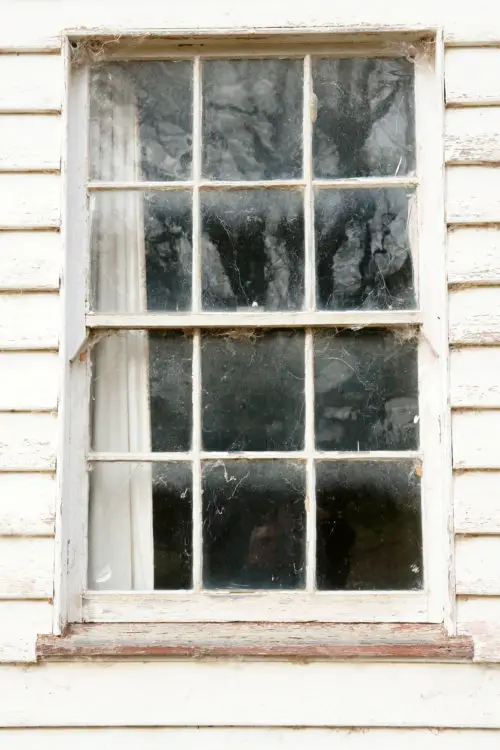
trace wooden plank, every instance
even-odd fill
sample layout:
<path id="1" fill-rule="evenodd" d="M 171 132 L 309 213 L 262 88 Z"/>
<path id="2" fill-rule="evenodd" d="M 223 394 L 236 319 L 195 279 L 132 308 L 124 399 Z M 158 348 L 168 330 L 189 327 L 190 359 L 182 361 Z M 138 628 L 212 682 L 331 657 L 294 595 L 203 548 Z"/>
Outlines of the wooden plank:
<path id="1" fill-rule="evenodd" d="M 447 190 L 446 195 L 446 216 L 449 224 L 500 223 L 500 167 L 470 166 L 449 166 L 446 171 Z"/>
<path id="2" fill-rule="evenodd" d="M 2 199 L 0 206 L 0 229 L 45 229 L 58 228 L 60 219 L 61 187 L 60 176 L 53 174 L 9 174 L 0 174 L 0 192 Z M 3 58 L 0 54 L 0 63 Z"/>
<path id="3" fill-rule="evenodd" d="M 229 657 L 321 659 L 325 658 L 346 659 L 388 658 L 454 660 L 472 660 L 473 646 L 471 639 L 448 637 L 441 626 L 418 624 L 412 626 L 395 624 L 352 625 L 300 623 L 259 623 L 181 623 L 136 625 L 132 624 L 100 624 L 72 625 L 63 636 L 41 636 L 38 641 L 37 654 L 39 659 L 48 659 L 168 657 L 210 658 Z"/>
<path id="4" fill-rule="evenodd" d="M 487 105 L 500 104 L 500 48 L 473 48 L 449 49 L 446 54 L 445 63 L 446 99 L 447 104 L 471 105 Z"/>
<path id="5" fill-rule="evenodd" d="M 475 107 L 473 108 L 456 108 L 447 110 L 445 124 L 445 158 L 448 163 L 466 164 L 500 163 L 500 107 Z"/>
<path id="6" fill-rule="evenodd" d="M 448 232 L 448 280 L 450 284 L 479 284 L 500 284 L 500 229 L 496 227 L 451 227 Z"/>
<path id="7" fill-rule="evenodd" d="M 49 411 L 57 409 L 60 364 L 57 353 L 45 352 L 30 353 L 0 352 L 0 411 Z"/>
<path id="8" fill-rule="evenodd" d="M 455 557 L 456 571 L 456 585 L 458 594 L 463 594 L 481 596 L 491 596 L 500 594 L 500 567 L 498 563 L 500 556 L 500 536 L 459 536 L 456 541 Z"/>
<path id="9" fill-rule="evenodd" d="M 0 56 L 0 112 L 18 113 L 31 112 L 59 112 L 61 108 L 61 100 L 63 89 L 62 73 L 63 69 L 62 59 L 60 55 L 39 55 L 33 54 L 27 55 L 5 54 Z"/>
<path id="10" fill-rule="evenodd" d="M 53 595 L 54 542 L 52 538 L 39 537 L 35 538 L 21 537 L 0 537 L 0 599 L 51 599 Z"/>
<path id="11" fill-rule="evenodd" d="M 347 729 L 303 728 L 229 728 L 204 727 L 200 728 L 145 727 L 135 728 L 105 727 L 91 729 L 83 727 L 63 729 L 0 729 L 0 746 L 14 750 L 88 750 L 90 744 L 108 750 L 184 750 L 229 750 L 233 748 L 240 750 L 275 750 L 283 748 L 287 750 L 304 750 L 309 747 L 318 750 L 373 750 L 377 748 L 388 750 L 442 750 L 498 750 L 498 733 L 494 730 L 385 729 L 379 728 Z"/>
<path id="12" fill-rule="evenodd" d="M 60 271 L 62 259 L 60 234 L 56 231 L 32 232 L 24 231 L 10 232 L 0 232 L 0 291 L 44 291 L 57 290 L 59 286 Z"/>
<path id="13" fill-rule="evenodd" d="M 52 414 L 12 414 L 0 413 L 0 471 L 52 471 L 55 467 L 57 418 Z"/>
<path id="14" fill-rule="evenodd" d="M 227 726 L 396 727 L 429 727 L 500 728 L 500 670 L 474 664 L 379 662 L 323 662 L 295 663 L 268 661 L 195 661 L 157 660 L 138 662 L 122 661 L 103 664 L 98 662 L 63 662 L 20 668 L 8 665 L 0 669 L 0 693 L 9 697 L 0 703 L 0 725 L 4 727 L 111 726 Z"/>
<path id="15" fill-rule="evenodd" d="M 7 535 L 45 535 L 49 536 L 54 534 L 56 490 L 56 483 L 53 475 L 0 473 L 0 536 Z"/>
<path id="16" fill-rule="evenodd" d="M 58 345 L 58 335 L 61 322 L 59 298 L 57 294 L 0 294 L 0 350 L 56 349 Z"/>
<path id="17" fill-rule="evenodd" d="M 465 348 L 452 350 L 450 358 L 450 384 L 451 406 L 457 408 L 476 408 L 500 407 L 500 347 L 467 347 Z"/>
<path id="18" fill-rule="evenodd" d="M 61 31 L 64 27 L 62 15 L 63 7 L 59 0 L 2 0 L 2 7 L 4 11 L 0 28 L 0 49 L 1 53 L 12 52 L 51 52 L 58 51 L 61 46 Z"/>
<path id="19" fill-rule="evenodd" d="M 500 472 L 491 471 L 487 472 L 473 471 L 455 474 L 454 479 L 454 516 L 455 532 L 463 534 L 500 534 Z"/>
<path id="20" fill-rule="evenodd" d="M 0 115 L 0 171 L 56 171 L 60 169 L 61 153 L 61 119 L 59 115 Z"/>
<path id="21" fill-rule="evenodd" d="M 455 345 L 462 344 L 500 344 L 500 287 L 477 287 L 479 288 L 456 289 L 452 290 L 449 297 L 449 335 L 450 343 Z"/>
<path id="22" fill-rule="evenodd" d="M 500 411 L 496 410 L 475 411 L 455 412 L 452 418 L 453 463 L 455 469 L 500 469 L 500 452 L 498 448 L 498 436 L 500 432 Z"/>
<path id="23" fill-rule="evenodd" d="M 457 629 L 459 633 L 467 634 L 473 636 L 474 642 L 474 660 L 479 662 L 500 663 L 500 637 L 498 626 L 500 619 L 500 597 L 470 596 L 459 596 L 457 600 Z"/>
<path id="24" fill-rule="evenodd" d="M 35 650 L 37 636 L 41 633 L 50 633 L 52 629 L 52 606 L 49 602 L 35 601 L 12 601 L 0 601 L 0 662 L 10 662 L 34 661 L 36 657 Z M 0 732 L 0 746 L 2 741 Z"/>

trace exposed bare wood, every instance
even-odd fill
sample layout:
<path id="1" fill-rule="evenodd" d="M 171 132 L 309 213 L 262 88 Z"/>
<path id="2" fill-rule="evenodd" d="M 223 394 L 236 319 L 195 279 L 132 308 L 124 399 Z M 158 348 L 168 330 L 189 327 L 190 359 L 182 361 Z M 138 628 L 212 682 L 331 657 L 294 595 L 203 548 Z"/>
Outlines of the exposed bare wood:
<path id="1" fill-rule="evenodd" d="M 449 108 L 446 113 L 446 123 L 445 148 L 446 162 L 454 164 L 477 164 L 500 163 L 500 107 L 476 107 L 472 108 Z"/>

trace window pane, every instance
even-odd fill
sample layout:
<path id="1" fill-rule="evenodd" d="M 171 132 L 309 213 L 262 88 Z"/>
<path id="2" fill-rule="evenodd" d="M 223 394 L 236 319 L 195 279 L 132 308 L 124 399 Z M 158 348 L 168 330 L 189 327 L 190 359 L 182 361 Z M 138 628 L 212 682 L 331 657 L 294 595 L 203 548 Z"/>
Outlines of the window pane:
<path id="1" fill-rule="evenodd" d="M 202 432 L 204 449 L 212 451 L 241 451 L 298 450 L 304 445 L 304 335 L 300 332 L 278 331 L 239 331 L 219 332 L 202 339 Z"/>
<path id="2" fill-rule="evenodd" d="M 90 143 L 91 179 L 110 181 L 144 180 L 148 181 L 189 179 L 191 175 L 192 151 L 192 63 L 187 61 L 155 61 L 151 62 L 131 62 L 100 65 L 92 69 L 90 83 Z"/>
<path id="3" fill-rule="evenodd" d="M 315 223 L 317 266 L 317 304 L 319 309 L 342 310 L 372 310 L 411 309 L 415 307 L 415 295 L 409 229 L 413 192 L 406 188 L 375 189 L 343 190 L 317 190 L 315 196 Z"/>
<path id="4" fill-rule="evenodd" d="M 220 461 L 205 463 L 203 473 L 203 575 L 205 588 L 291 589 L 303 587 L 305 578 L 305 468 L 303 464 L 281 461 Z"/>
<path id="5" fill-rule="evenodd" d="M 220 60 L 203 63 L 203 175 L 209 179 L 239 180 L 299 178 L 302 172 L 302 112 L 303 90 L 302 75 L 303 63 L 299 60 Z"/>
<path id="6" fill-rule="evenodd" d="M 205 193 L 202 198 L 203 264 L 203 308 L 210 310 L 294 310 L 302 308 L 304 297 L 304 243 L 303 194 L 298 191 L 273 190 L 221 191 Z"/>
<path id="7" fill-rule="evenodd" d="M 417 340 L 407 340 L 413 332 L 406 330 L 402 333 L 366 329 L 361 331 L 319 332 L 314 336 L 316 445 L 319 450 L 406 450 L 418 448 L 418 379 Z"/>
<path id="8" fill-rule="evenodd" d="M 147 311 L 183 311 L 189 309 L 191 304 L 192 229 L 191 208 L 192 196 L 188 191 L 172 192 L 113 191 L 93 193 L 91 203 L 91 246 L 92 284 L 90 298 L 91 309 L 100 312 L 113 312 L 130 313 Z"/>
<path id="9" fill-rule="evenodd" d="M 154 559 L 154 587 L 166 589 L 190 588 L 192 561 L 192 524 L 191 465 L 184 463 L 143 463 L 127 462 L 105 463 L 98 462 L 91 465 L 90 476 L 89 539 L 89 587 L 104 590 L 131 590 L 144 587 L 143 581 L 148 569 L 152 569 Z"/>
<path id="10" fill-rule="evenodd" d="M 135 331 L 112 333 L 97 343 L 92 349 L 92 422 L 91 439 L 92 449 L 99 451 L 147 452 L 152 451 L 180 451 L 189 450 L 191 443 L 192 421 L 192 338 L 174 330 L 164 333 Z"/>
<path id="11" fill-rule="evenodd" d="M 353 589 L 357 590 L 420 589 L 423 581 L 420 494 L 420 467 L 411 461 L 381 462 L 319 462 L 316 466 L 317 496 L 317 588 L 322 589 Z"/>
<path id="12" fill-rule="evenodd" d="M 313 154 L 315 176 L 323 178 L 354 177 L 384 175 L 407 175 L 415 169 L 413 63 L 403 59 L 324 59 L 313 61 L 313 84 L 317 102 L 317 118 L 314 128 Z"/>

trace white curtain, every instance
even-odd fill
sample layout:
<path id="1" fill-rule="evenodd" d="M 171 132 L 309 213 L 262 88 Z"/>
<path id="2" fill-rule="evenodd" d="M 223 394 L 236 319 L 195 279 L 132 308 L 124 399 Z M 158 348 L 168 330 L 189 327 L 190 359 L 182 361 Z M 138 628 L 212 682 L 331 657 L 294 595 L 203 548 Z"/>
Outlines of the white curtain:
<path id="1" fill-rule="evenodd" d="M 91 471 L 91 494 L 89 524 L 89 587 L 94 589 L 135 590 L 150 590 L 154 588 L 154 566 L 151 464 L 122 463 L 95 464 Z M 93 450 L 134 453 L 151 451 L 151 428 L 149 394 L 149 358 L 147 332 L 120 332 L 111 334 L 95 346 L 93 360 L 94 373 L 92 398 L 94 402 Z M 92 264 L 94 303 L 98 310 L 109 312 L 139 312 L 147 310 L 143 200 L 143 193 L 138 191 L 104 191 L 94 194 L 92 212 Z M 91 162 L 93 176 L 101 180 L 126 182 L 140 179 L 140 147 L 138 117 L 133 81 L 127 80 L 124 68 L 107 66 L 95 74 L 91 121 Z"/>

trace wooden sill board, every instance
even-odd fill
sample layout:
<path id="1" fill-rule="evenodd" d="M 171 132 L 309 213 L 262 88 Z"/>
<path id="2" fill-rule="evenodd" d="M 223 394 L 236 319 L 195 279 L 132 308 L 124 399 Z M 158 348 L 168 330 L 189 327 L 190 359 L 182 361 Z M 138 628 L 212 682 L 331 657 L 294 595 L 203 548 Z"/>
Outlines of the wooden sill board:
<path id="1" fill-rule="evenodd" d="M 162 658 L 269 658 L 293 660 L 352 659 L 430 660 L 445 661 L 472 661 L 474 656 L 473 640 L 467 636 L 448 636 L 441 626 L 422 624 L 391 624 L 249 623 L 167 623 L 131 624 L 118 623 L 76 624 L 69 626 L 61 636 L 45 635 L 39 637 L 37 643 L 37 660 L 79 659 Z"/>

